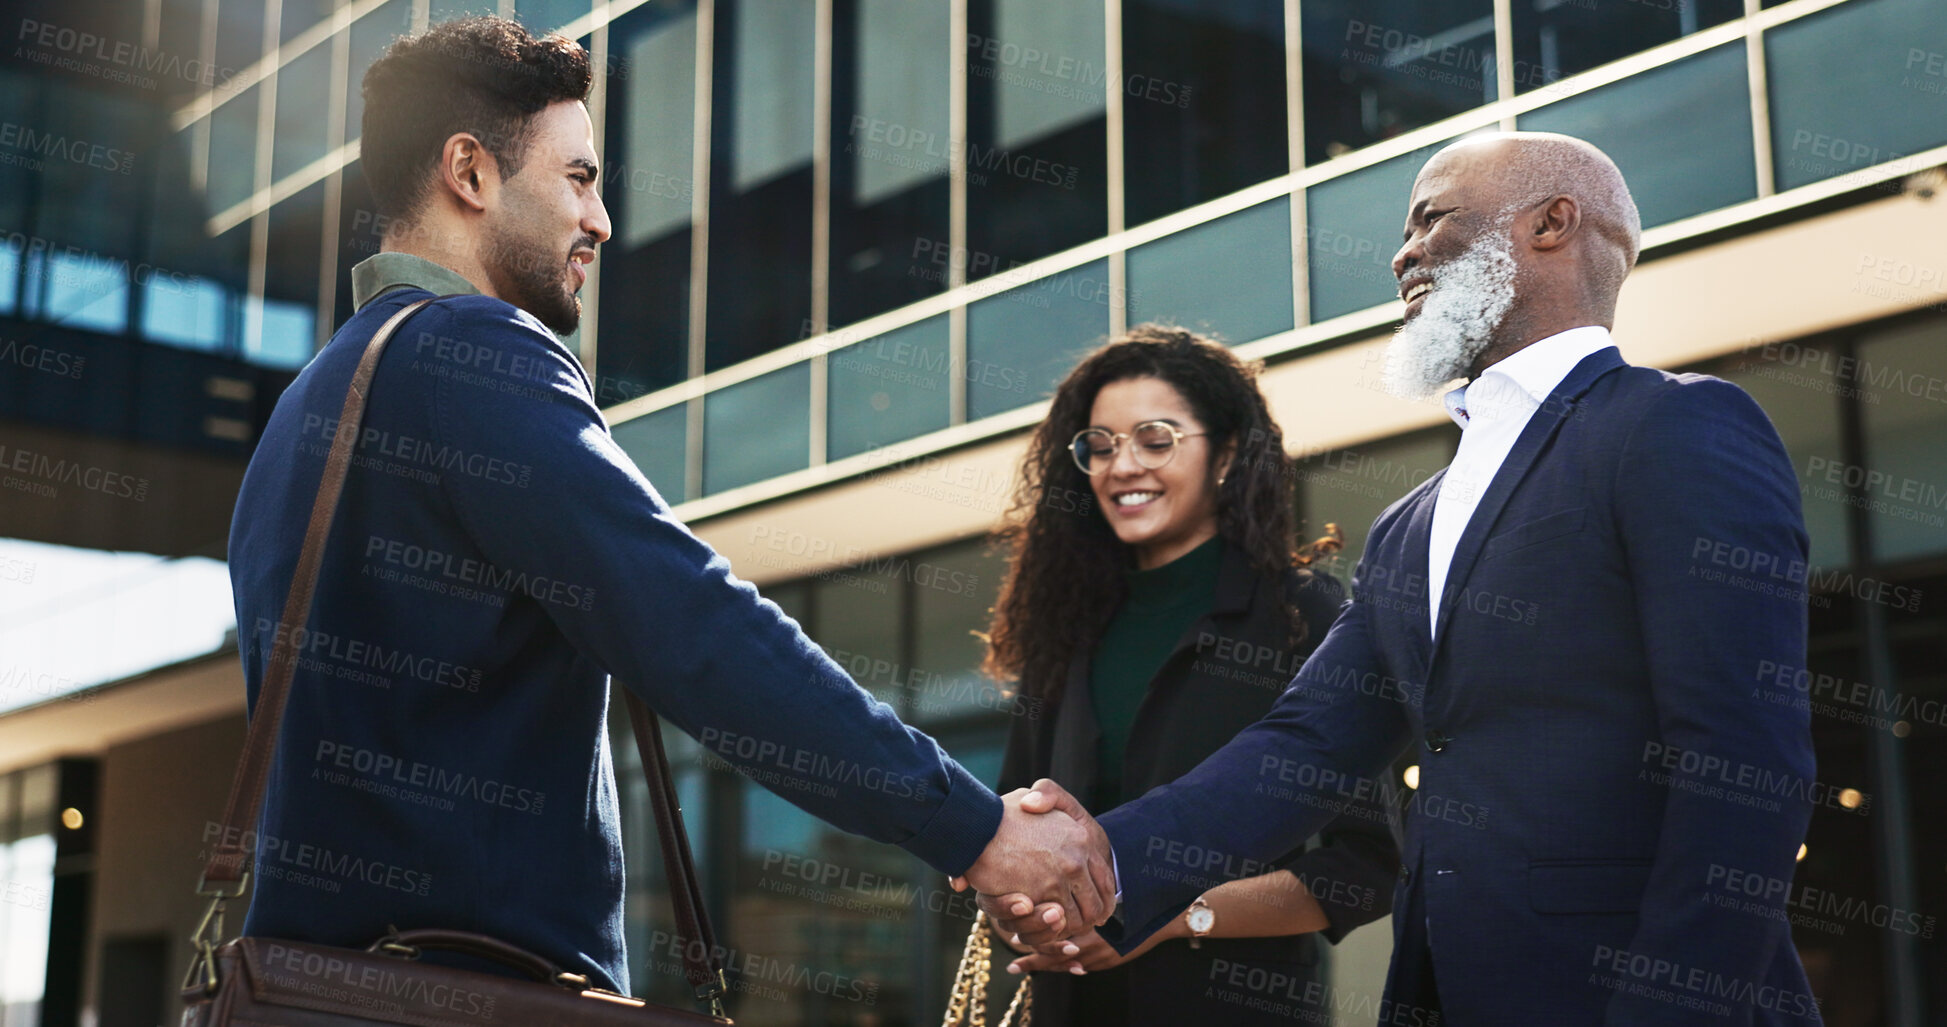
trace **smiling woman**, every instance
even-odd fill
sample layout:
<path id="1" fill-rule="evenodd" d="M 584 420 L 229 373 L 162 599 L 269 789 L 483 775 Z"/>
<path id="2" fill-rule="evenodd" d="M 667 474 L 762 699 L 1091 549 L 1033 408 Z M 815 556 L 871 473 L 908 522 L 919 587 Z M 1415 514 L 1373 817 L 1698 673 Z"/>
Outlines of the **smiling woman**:
<path id="1" fill-rule="evenodd" d="M 1337 548 L 1336 538 L 1294 549 L 1291 465 L 1256 379 L 1258 369 L 1223 346 L 1185 330 L 1144 324 L 1085 358 L 1063 381 L 1029 448 L 1006 540 L 1014 551 L 990 638 L 987 670 L 997 678 L 1019 678 L 1021 694 L 1044 715 L 1015 718 L 1000 781 L 1004 789 L 1051 776 L 1098 812 L 1182 775 L 1264 713 L 1336 615 L 1340 593 L 1336 583 L 1305 568 L 1315 554 Z M 1125 957 L 1090 932 L 1072 959 L 1023 955 L 1009 969 L 1037 972 L 1034 1013 L 1041 1024 L 1243 1022 L 1238 1008 L 1207 996 L 1215 962 L 1276 967 L 1299 985 L 1316 979 L 1316 932 L 1332 940 L 1381 914 L 1397 857 L 1378 817 L 1343 817 L 1321 832 L 1314 852 L 1291 852 L 1273 871 L 1216 887 L 1204 896 L 1195 921 L 1177 920 Z M 1313 887 L 1358 878 L 1346 904 Z M 1124 967 L 1140 958 L 1140 975 Z"/>

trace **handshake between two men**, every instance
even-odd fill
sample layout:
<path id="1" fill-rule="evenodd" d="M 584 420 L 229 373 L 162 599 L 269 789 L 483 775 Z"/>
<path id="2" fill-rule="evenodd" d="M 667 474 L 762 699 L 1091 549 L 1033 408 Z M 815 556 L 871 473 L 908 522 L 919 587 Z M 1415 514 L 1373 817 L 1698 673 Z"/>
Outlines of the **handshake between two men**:
<path id="1" fill-rule="evenodd" d="M 1077 969 L 1083 952 L 1073 939 L 1106 922 L 1115 911 L 1119 893 L 1115 862 L 1107 834 L 1076 798 L 1051 779 L 1041 779 L 1030 789 L 1018 789 L 1002 797 L 1005 805 L 1001 827 L 975 864 L 951 882 L 955 890 L 976 889 L 978 905 L 1017 949 L 1032 949 L 1035 955 L 1010 967 L 1042 970 Z"/>

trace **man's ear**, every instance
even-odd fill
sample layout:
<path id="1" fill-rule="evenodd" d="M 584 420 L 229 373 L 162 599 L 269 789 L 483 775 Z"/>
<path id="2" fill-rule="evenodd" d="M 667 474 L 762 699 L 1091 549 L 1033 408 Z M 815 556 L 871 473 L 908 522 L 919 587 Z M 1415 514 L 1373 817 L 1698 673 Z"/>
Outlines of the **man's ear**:
<path id="1" fill-rule="evenodd" d="M 1549 197 L 1534 213 L 1528 227 L 1528 242 L 1531 248 L 1545 251 L 1559 248 L 1569 242 L 1578 233 L 1580 222 L 1580 209 L 1576 199 L 1565 194 Z"/>
<path id="2" fill-rule="evenodd" d="M 438 182 L 441 189 L 465 207 L 477 211 L 486 209 L 485 195 L 497 178 L 497 167 L 494 157 L 474 134 L 462 132 L 450 136 L 442 148 L 438 170 Z"/>

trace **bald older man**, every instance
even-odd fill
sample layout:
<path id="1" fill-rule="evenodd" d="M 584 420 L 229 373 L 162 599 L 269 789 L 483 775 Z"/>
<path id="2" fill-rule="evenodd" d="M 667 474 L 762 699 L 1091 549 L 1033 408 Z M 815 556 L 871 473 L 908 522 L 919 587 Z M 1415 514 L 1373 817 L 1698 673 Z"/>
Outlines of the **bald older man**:
<path id="1" fill-rule="evenodd" d="M 1123 906 L 1102 934 L 1126 950 L 1182 912 L 1202 890 L 1287 852 L 1356 800 L 1395 791 L 1388 764 L 1410 748 L 1418 765 L 1417 789 L 1404 794 L 1404 864 L 1393 901 L 1395 949 L 1385 997 L 1281 992 L 1277 967 L 1221 967 L 1207 984 L 1237 1001 L 1332 1009 L 1387 1025 L 1816 1024 L 1820 1017 L 1790 938 L 1784 903 L 1813 802 L 1819 800 L 1806 712 L 1755 694 L 1762 668 L 1804 665 L 1806 545 L 1794 472 L 1776 432 L 1751 397 L 1726 381 L 1627 365 L 1610 339 L 1619 288 L 1636 260 L 1641 232 L 1634 204 L 1615 164 L 1588 143 L 1556 135 L 1510 134 L 1468 139 L 1440 151 L 1417 176 L 1394 269 L 1407 308 L 1385 368 L 1390 390 L 1421 398 L 1458 377 L 1470 380 L 1443 398 L 1461 433 L 1455 460 L 1376 519 L 1344 613 L 1271 713 L 1188 775 L 1100 818 L 1118 865 Z M 1004 923 L 1055 956 L 1066 924 L 1047 908 Z M 1081 814 L 1071 798 L 1044 782 L 1045 803 Z M 982 902 L 1008 916 L 1027 907 L 1019 896 Z"/>

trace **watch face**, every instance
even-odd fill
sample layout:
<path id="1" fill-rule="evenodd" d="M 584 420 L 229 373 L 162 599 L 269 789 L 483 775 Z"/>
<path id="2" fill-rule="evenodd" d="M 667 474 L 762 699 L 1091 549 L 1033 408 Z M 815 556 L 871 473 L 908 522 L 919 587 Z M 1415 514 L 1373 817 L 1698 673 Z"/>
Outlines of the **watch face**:
<path id="1" fill-rule="evenodd" d="M 1188 915 L 1187 922 L 1193 932 L 1203 933 L 1211 930 L 1214 926 L 1214 912 L 1208 909 L 1194 909 Z"/>

